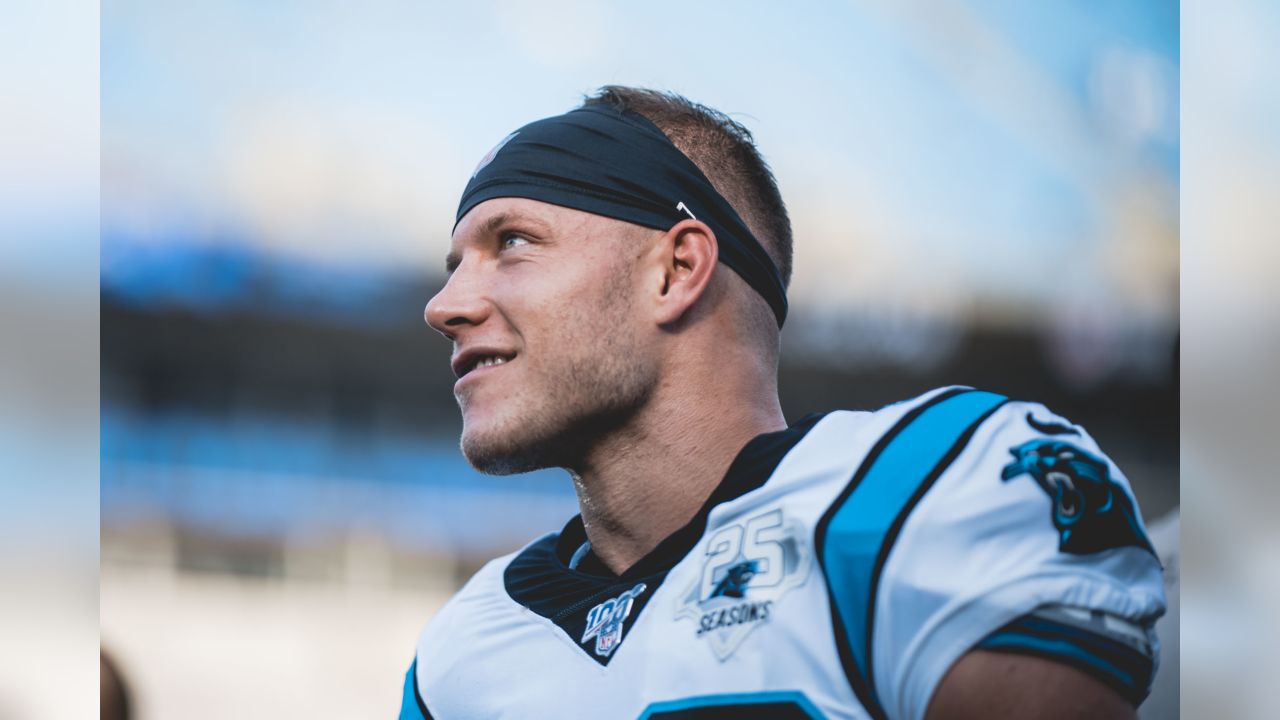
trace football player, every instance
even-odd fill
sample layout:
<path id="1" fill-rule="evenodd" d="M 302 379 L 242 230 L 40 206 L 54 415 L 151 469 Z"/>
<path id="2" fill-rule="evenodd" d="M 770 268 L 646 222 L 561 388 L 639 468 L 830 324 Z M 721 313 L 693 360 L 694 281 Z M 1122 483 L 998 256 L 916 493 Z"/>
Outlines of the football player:
<path id="1" fill-rule="evenodd" d="M 776 377 L 791 261 L 791 229 L 775 180 L 745 128 L 722 113 L 669 93 L 610 86 L 564 115 L 533 122 L 510 134 L 481 160 L 462 196 L 447 261 L 448 283 L 426 306 L 426 322 L 453 342 L 464 455 L 480 471 L 499 474 L 565 467 L 575 484 L 582 512 L 560 529 L 486 565 L 425 627 L 404 684 L 402 718 L 1130 718 L 1148 690 L 1158 656 L 1152 625 L 1165 608 L 1160 570 L 1126 481 L 1085 430 L 1039 405 L 964 387 L 942 388 L 874 412 L 833 411 L 787 424 L 779 405 Z"/>

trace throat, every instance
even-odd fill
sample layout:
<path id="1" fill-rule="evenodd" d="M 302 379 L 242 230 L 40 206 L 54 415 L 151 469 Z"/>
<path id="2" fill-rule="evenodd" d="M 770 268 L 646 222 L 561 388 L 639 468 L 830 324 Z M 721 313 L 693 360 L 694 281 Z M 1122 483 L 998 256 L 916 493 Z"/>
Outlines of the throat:
<path id="1" fill-rule="evenodd" d="M 570 469 L 578 498 L 584 530 L 596 557 L 615 574 L 630 574 L 672 536 L 701 521 L 702 526 L 713 495 L 734 477 L 733 467 L 756 438 L 788 432 L 774 394 L 769 402 L 737 402 L 727 404 L 708 398 L 670 397 L 673 390 L 668 386 L 665 396 L 661 387 L 647 407 L 624 426 L 596 438 L 578 458 L 577 467 Z"/>
<path id="2" fill-rule="evenodd" d="M 585 533 L 590 545 L 590 557 L 586 562 L 597 561 L 615 575 L 623 575 L 664 540 L 689 522 L 719 483 L 733 456 L 728 457 L 710 467 L 709 463 L 673 458 L 640 460 L 631 455 L 624 466 L 633 472 L 619 472 L 620 466 L 609 472 L 573 474 Z"/>
<path id="3" fill-rule="evenodd" d="M 791 428 L 732 438 L 719 447 L 707 446 L 683 453 L 663 452 L 645 460 L 625 451 L 612 457 L 616 461 L 593 472 L 571 473 L 577 490 L 585 539 L 590 543 L 590 554 L 614 575 L 638 576 L 686 554 L 700 537 L 711 508 L 763 485 L 784 455 L 816 423 L 816 418 L 803 420 Z"/>
<path id="4" fill-rule="evenodd" d="M 590 481 L 579 484 L 579 500 L 584 531 L 589 541 L 589 552 L 580 560 L 582 571 L 606 570 L 620 577 L 658 546 L 663 540 L 688 523 L 714 487 L 718 478 L 700 482 L 667 483 L 653 477 L 647 487 L 641 482 L 604 489 L 596 488 Z"/>

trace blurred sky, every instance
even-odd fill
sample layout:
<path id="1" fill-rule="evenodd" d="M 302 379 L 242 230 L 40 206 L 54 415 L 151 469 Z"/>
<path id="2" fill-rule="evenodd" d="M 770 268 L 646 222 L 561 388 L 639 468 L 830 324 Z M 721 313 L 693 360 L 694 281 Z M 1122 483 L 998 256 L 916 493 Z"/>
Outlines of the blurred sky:
<path id="1" fill-rule="evenodd" d="M 602 3 L 574 0 L 473 2 L 151 2 L 106 0 L 102 14 L 102 269 L 104 286 L 135 281 L 143 259 L 175 247 L 216 246 L 370 273 L 435 270 L 442 264 L 458 196 L 477 159 L 516 126 L 569 109 L 600 84 L 623 83 L 674 90 L 736 116 L 750 128 L 777 175 L 796 229 L 797 255 L 792 302 L 829 308 L 902 307 L 924 314 L 1026 319 L 1059 307 L 1101 322 L 1177 327 L 1178 7 L 1158 0 L 1018 3 L 979 1 L 799 3 Z"/>

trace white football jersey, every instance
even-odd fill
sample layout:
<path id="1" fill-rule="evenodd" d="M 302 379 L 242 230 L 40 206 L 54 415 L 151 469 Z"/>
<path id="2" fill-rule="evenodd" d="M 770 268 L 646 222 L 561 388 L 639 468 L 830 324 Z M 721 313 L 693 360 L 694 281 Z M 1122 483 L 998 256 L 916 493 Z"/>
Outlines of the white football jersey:
<path id="1" fill-rule="evenodd" d="M 1045 656 L 1089 672 L 1138 704 L 1150 685 L 1158 652 L 1152 626 L 1165 607 L 1161 574 L 1127 482 L 1085 431 L 1039 406 L 968 388 L 946 388 L 873 412 L 840 411 L 807 417 L 786 430 L 757 437 L 746 446 L 697 516 L 619 577 L 592 562 L 580 518 L 515 553 L 488 563 L 425 627 L 405 682 L 401 719 L 653 718 L 921 718 L 942 676 L 961 655 L 976 648 Z"/>

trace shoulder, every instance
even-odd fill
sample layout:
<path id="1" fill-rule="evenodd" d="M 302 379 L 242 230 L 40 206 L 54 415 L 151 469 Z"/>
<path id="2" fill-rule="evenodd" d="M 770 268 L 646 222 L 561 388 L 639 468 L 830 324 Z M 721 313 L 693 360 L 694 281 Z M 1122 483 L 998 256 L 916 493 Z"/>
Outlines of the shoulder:
<path id="1" fill-rule="evenodd" d="M 418 646 L 419 656 L 431 657 L 431 652 L 442 646 L 446 646 L 460 633 L 469 632 L 488 618 L 492 618 L 495 611 L 518 608 L 510 599 L 505 589 L 504 575 L 514 562 L 525 553 L 557 537 L 552 533 L 536 540 L 520 550 L 491 560 L 479 569 L 432 617 L 419 635 Z"/>
<path id="2" fill-rule="evenodd" d="M 877 410 L 834 410 L 818 416 L 808 416 L 791 427 L 792 432 L 804 426 L 803 437 L 787 452 L 770 477 L 766 489 L 774 491 L 791 489 L 798 484 L 820 483 L 831 488 L 833 494 L 856 478 L 855 472 L 879 455 L 885 445 L 930 406 L 952 395 L 963 393 L 965 388 L 939 388 L 910 399 L 894 403 Z"/>
<path id="3" fill-rule="evenodd" d="M 1112 549 L 1133 548 L 1152 561 L 1155 557 L 1127 478 L 1083 427 L 1037 403 L 966 388 L 953 388 L 917 405 L 888 446 L 898 446 L 900 456 L 887 458 L 890 468 L 901 468 L 905 456 L 914 464 L 912 477 L 923 475 L 919 485 L 901 512 L 925 534 L 932 528 L 971 536 L 976 541 L 998 527 L 1006 543 L 1018 536 L 1068 557 L 1089 556 Z"/>
<path id="4" fill-rule="evenodd" d="M 927 496 L 957 495 L 979 505 L 1024 496 L 1052 502 L 1054 506 L 1053 524 L 1063 533 L 1064 550 L 1081 554 L 1115 545 L 1132 545 L 1153 552 L 1139 521 L 1128 480 L 1084 428 L 1038 403 L 970 387 L 943 387 L 868 414 L 862 425 L 876 439 L 858 456 L 858 468 L 832 506 L 847 507 L 847 512 L 911 512 Z M 1103 530 L 1090 532 L 1102 515 L 1108 520 Z M 851 503 L 856 492 L 862 500 Z M 1042 494 L 1025 492 L 1037 488 Z"/>
<path id="5" fill-rule="evenodd" d="M 519 551 L 489 561 L 478 571 L 434 614 L 417 638 L 413 664 L 406 682 L 406 707 L 410 706 L 408 699 L 413 699 L 426 718 L 431 718 L 429 711 L 448 714 L 457 705 L 459 697 L 503 683 L 499 653 L 505 647 L 523 648 L 521 640 L 528 615 L 507 593 L 503 575 L 516 559 L 530 550 L 555 539 L 554 533 L 534 541 Z"/>
<path id="6" fill-rule="evenodd" d="M 818 523 L 814 542 L 830 589 L 838 642 L 851 682 L 864 699 L 902 716 L 919 717 L 943 674 L 959 656 L 1041 607 L 1057 605 L 1099 612 L 1145 630 L 1164 610 L 1160 572 L 1126 479 L 1084 429 L 1042 405 L 972 388 L 950 386 L 874 412 L 866 422 L 876 436 Z"/>
<path id="7" fill-rule="evenodd" d="M 956 441 L 968 438 L 978 426 L 1010 404 L 1019 404 L 1004 395 L 962 386 L 949 386 L 931 390 L 914 397 L 894 403 L 873 411 L 839 410 L 826 414 L 798 449 L 808 454 L 835 455 L 847 461 L 855 461 L 869 470 L 873 462 L 880 461 L 887 452 L 890 460 L 900 460 L 904 454 L 917 454 L 924 449 L 942 445 L 949 449 Z"/>
<path id="8" fill-rule="evenodd" d="M 924 481 L 934 469 L 944 467 L 983 423 L 1011 402 L 1002 395 L 964 387 L 955 386 L 936 389 L 873 411 L 835 410 L 822 417 L 779 465 L 769 483 L 772 490 L 790 490 L 803 483 L 820 483 L 825 489 L 824 505 L 827 512 L 817 523 L 817 539 L 821 545 L 830 529 L 839 533 L 843 523 L 835 515 L 843 508 L 860 513 L 884 514 L 894 499 L 881 497 L 886 492 L 892 494 L 908 486 L 907 474 Z M 901 500 L 905 503 L 919 484 L 915 484 Z"/>

